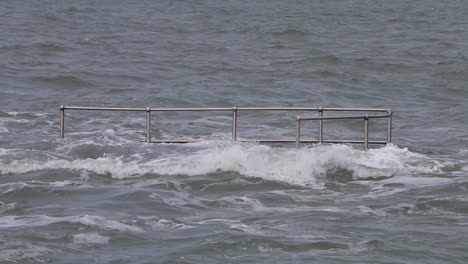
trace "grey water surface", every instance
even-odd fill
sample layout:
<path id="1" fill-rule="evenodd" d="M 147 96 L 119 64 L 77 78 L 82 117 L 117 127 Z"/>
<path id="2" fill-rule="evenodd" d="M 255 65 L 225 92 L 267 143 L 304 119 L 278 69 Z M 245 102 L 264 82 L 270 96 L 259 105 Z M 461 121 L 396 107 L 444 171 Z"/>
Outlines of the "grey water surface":
<path id="1" fill-rule="evenodd" d="M 58 1 L 26 1 L 0 0 L 0 263 L 468 263 L 468 2 L 459 0 L 423 1 L 346 0 L 340 1 Z M 184 145 L 145 144 L 145 113 L 66 112 L 66 139 L 59 140 L 59 105 L 68 105 L 127 107 L 230 107 L 234 106 L 361 107 L 391 108 L 394 112 L 393 145 L 364 151 L 360 145 L 311 145 L 297 150 L 291 145 L 267 145 L 230 142 L 230 113 L 153 113 L 152 138 L 195 138 L 203 141 Z M 239 114 L 239 138 L 293 138 L 296 114 L 308 113 L 248 112 Z M 326 122 L 326 138 L 363 139 L 361 121 Z M 371 126 L 371 140 L 385 137 L 385 122 L 375 121 Z M 317 137 L 317 124 L 310 123 L 304 126 L 305 137 Z"/>

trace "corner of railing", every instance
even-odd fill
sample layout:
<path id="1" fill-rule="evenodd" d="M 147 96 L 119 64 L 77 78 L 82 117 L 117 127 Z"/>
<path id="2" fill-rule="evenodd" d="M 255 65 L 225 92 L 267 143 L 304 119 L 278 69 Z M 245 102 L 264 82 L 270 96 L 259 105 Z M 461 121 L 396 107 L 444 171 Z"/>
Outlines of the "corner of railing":
<path id="1" fill-rule="evenodd" d="M 393 113 L 391 109 L 388 109 L 387 112 L 388 116 L 387 121 L 388 121 L 387 128 L 387 144 L 390 144 L 392 141 L 392 121 Z"/>
<path id="2" fill-rule="evenodd" d="M 64 105 L 60 105 L 60 138 L 64 139 L 64 117 L 65 107 Z"/>

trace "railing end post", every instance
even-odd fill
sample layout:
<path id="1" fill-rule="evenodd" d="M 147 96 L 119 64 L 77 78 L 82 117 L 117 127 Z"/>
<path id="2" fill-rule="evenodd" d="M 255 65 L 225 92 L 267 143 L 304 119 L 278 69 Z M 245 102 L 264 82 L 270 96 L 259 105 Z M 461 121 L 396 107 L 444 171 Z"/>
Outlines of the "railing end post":
<path id="1" fill-rule="evenodd" d="M 151 143 L 151 107 L 146 107 L 146 143 Z"/>
<path id="2" fill-rule="evenodd" d="M 237 114 L 238 110 L 237 106 L 233 106 L 232 109 L 232 142 L 236 142 L 237 140 L 237 118 L 238 120 Z"/>
<path id="3" fill-rule="evenodd" d="M 391 109 L 388 109 L 387 112 L 388 116 L 387 133 L 387 145 L 391 143 L 392 141 L 392 119 L 393 113 Z"/>
<path id="4" fill-rule="evenodd" d="M 64 139 L 64 124 L 65 118 L 64 114 L 65 110 L 65 106 L 64 105 L 60 105 L 60 138 Z"/>

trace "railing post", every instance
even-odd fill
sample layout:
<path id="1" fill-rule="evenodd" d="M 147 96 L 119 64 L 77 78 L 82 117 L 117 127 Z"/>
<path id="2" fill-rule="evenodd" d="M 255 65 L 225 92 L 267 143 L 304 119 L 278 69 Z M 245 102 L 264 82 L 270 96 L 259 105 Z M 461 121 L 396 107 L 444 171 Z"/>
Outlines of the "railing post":
<path id="1" fill-rule="evenodd" d="M 298 116 L 296 118 L 296 148 L 299 149 L 300 147 L 300 132 L 301 122 L 301 118 L 302 117 Z"/>
<path id="2" fill-rule="evenodd" d="M 238 110 L 236 106 L 232 107 L 232 141 L 235 142 L 237 141 L 237 114 Z"/>
<path id="3" fill-rule="evenodd" d="M 148 107 L 146 109 L 146 141 L 147 143 L 151 143 L 151 109 L 152 108 Z"/>
<path id="4" fill-rule="evenodd" d="M 319 122 L 319 142 L 322 143 L 323 143 L 323 119 L 320 119 Z M 318 109 L 319 113 L 319 117 L 323 117 L 323 107 L 319 107 Z"/>
<path id="5" fill-rule="evenodd" d="M 392 116 L 393 114 L 391 110 L 389 110 L 388 113 L 389 117 L 388 117 L 387 134 L 387 144 L 390 144 L 392 141 Z"/>
<path id="6" fill-rule="evenodd" d="M 368 150 L 368 146 L 369 126 L 369 116 L 367 113 L 364 118 L 364 146 L 365 150 Z"/>
<path id="7" fill-rule="evenodd" d="M 64 116 L 65 106 L 61 105 L 60 108 L 60 138 L 64 138 Z"/>

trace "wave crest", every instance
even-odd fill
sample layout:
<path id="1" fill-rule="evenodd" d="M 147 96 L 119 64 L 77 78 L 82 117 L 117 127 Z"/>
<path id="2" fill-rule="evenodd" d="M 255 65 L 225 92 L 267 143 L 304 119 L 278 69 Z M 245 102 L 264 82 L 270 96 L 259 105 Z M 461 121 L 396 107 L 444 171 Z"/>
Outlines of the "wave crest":
<path id="1" fill-rule="evenodd" d="M 91 158 L 67 160 L 63 159 L 39 160 L 29 159 L 15 160 L 5 164 L 0 164 L 0 173 L 7 174 L 21 174 L 33 171 L 52 169 L 64 169 L 93 172 L 99 174 L 110 175 L 114 178 L 121 178 L 136 177 L 147 174 L 166 175 L 199 175 L 221 172 L 232 171 L 248 177 L 255 177 L 292 184 L 316 187 L 323 187 L 323 177 L 338 170 L 344 171 L 351 180 L 362 180 L 370 178 L 390 177 L 396 175 L 408 175 L 424 173 L 440 173 L 446 165 L 441 161 L 434 160 L 424 155 L 411 152 L 407 149 L 391 145 L 381 148 L 364 151 L 345 145 L 320 145 L 298 150 L 289 148 L 275 148 L 264 145 L 209 141 L 201 143 L 189 144 L 183 153 L 172 154 L 168 157 L 158 158 L 149 158 L 144 156 L 151 154 L 114 157 L 110 156 Z"/>

